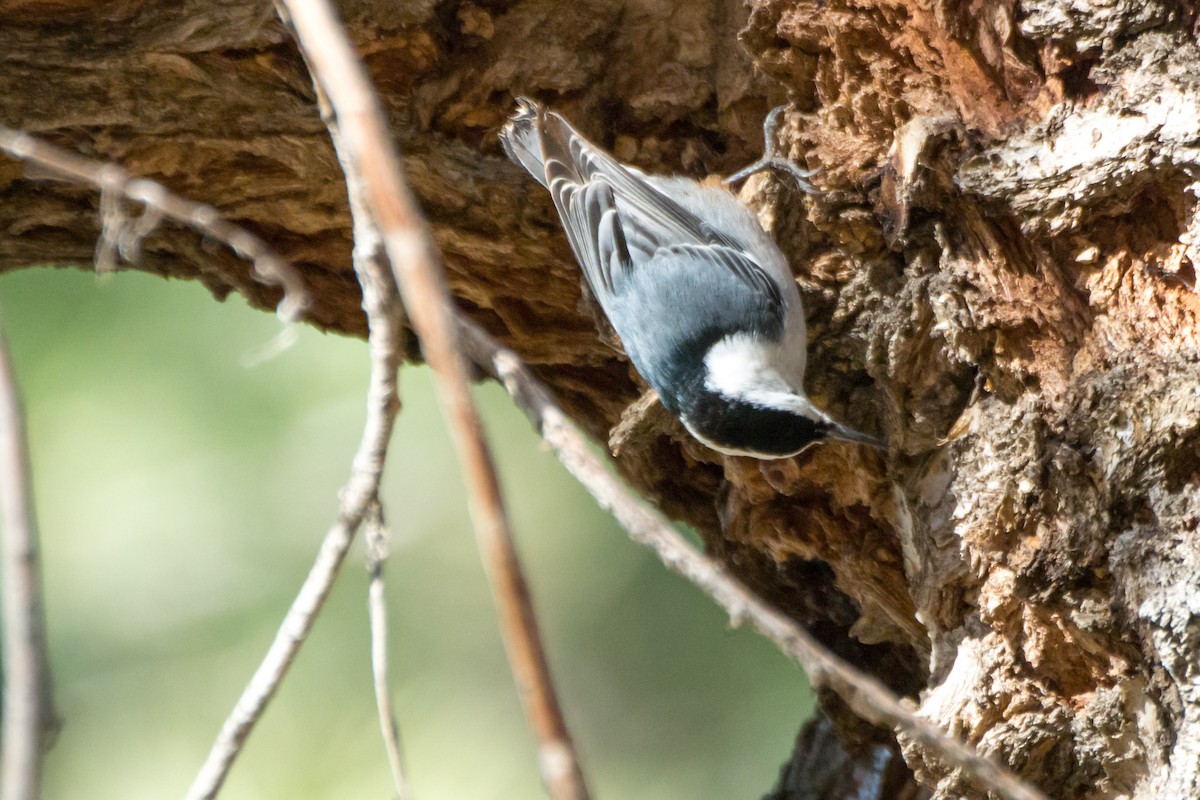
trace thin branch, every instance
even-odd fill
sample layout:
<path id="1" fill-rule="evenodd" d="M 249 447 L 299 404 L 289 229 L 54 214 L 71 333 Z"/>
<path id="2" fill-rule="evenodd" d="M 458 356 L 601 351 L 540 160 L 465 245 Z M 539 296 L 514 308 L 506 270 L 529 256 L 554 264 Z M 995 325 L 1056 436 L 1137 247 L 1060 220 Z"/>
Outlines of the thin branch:
<path id="1" fill-rule="evenodd" d="M 410 800 L 412 796 L 403 762 L 398 723 L 390 700 L 388 651 L 387 610 L 385 596 L 384 566 L 389 550 L 389 532 L 384 521 L 381 507 L 375 503 L 366 521 L 367 561 L 369 575 L 368 606 L 371 635 L 372 669 L 379 721 L 391 771 L 397 800 Z"/>
<path id="2" fill-rule="evenodd" d="M 971 777 L 978 785 L 1011 800 L 1047 800 L 1045 795 L 1009 771 L 918 715 L 911 703 L 900 699 L 883 684 L 834 655 L 801 626 L 771 606 L 731 575 L 721 563 L 693 548 L 659 511 L 637 495 L 616 477 L 590 441 L 570 421 L 547 390 L 515 353 L 501 345 L 477 324 L 459 316 L 460 336 L 468 356 L 504 386 L 571 474 L 616 518 L 634 541 L 652 549 L 665 564 L 703 590 L 727 612 L 735 625 L 747 622 L 803 667 L 813 685 L 829 687 L 860 716 L 878 725 L 899 729 Z"/>
<path id="3" fill-rule="evenodd" d="M 2 325 L 0 325 L 0 537 L 0 576 L 3 580 L 3 756 L 0 760 L 0 796 L 6 800 L 34 800 L 39 797 L 45 739 L 55 723 L 50 690 L 46 632 L 39 562 L 39 551 L 28 453 L 21 402 Z"/>
<path id="4" fill-rule="evenodd" d="M 343 148 L 343 163 L 363 190 L 364 198 L 379 232 L 426 359 L 434 371 L 440 403 L 463 466 L 478 543 L 494 591 L 509 659 L 538 742 L 540 770 L 549 794 L 557 800 L 584 800 L 588 793 L 553 685 L 526 583 L 518 559 L 491 456 L 470 393 L 466 367 L 458 348 L 454 317 L 439 254 L 404 179 L 397 156 L 386 131 L 379 102 L 335 12 L 326 0 L 280 0 L 316 80 L 323 88 L 336 115 L 339 146 Z"/>
<path id="5" fill-rule="evenodd" d="M 41 141 L 29 134 L 0 125 L 0 149 L 19 159 L 35 164 L 63 178 L 98 188 L 101 192 L 101 219 L 103 232 L 97 247 L 96 264 L 101 273 L 115 268 L 114 250 L 132 261 L 138 257 L 141 242 L 164 217 L 226 244 L 239 256 L 251 261 L 255 277 L 265 282 L 283 287 L 283 298 L 278 309 L 279 316 L 287 322 L 295 322 L 309 305 L 309 297 L 299 273 L 294 267 L 274 253 L 261 239 L 245 229 L 222 218 L 216 207 L 180 197 L 154 181 L 132 175 L 116 164 L 91 160 Z M 119 198 L 142 204 L 145 210 L 137 219 L 129 222 L 119 208 Z"/>
<path id="6" fill-rule="evenodd" d="M 387 448 L 398 407 L 395 378 L 399 362 L 395 319 L 381 312 L 378 298 L 371 299 L 372 291 L 364 285 L 364 305 L 368 310 L 369 337 L 372 365 L 367 404 L 367 418 L 361 442 L 354 458 L 350 479 L 342 491 L 339 519 L 326 535 L 315 562 L 283 621 L 267 654 L 226 720 L 206 760 L 186 796 L 187 800 L 209 800 L 216 796 L 244 743 L 281 683 L 313 625 L 331 589 L 348 549 L 370 506 L 376 500 Z"/>
<path id="7" fill-rule="evenodd" d="M 399 407 L 395 376 L 401 359 L 398 342 L 404 319 L 390 278 L 381 285 L 368 274 L 360 273 L 369 331 L 368 340 L 372 364 L 364 429 L 347 484 L 342 488 L 338 520 L 326 534 L 312 568 L 287 613 L 266 656 L 226 720 L 206 760 L 188 792 L 188 800 L 215 797 L 246 740 L 280 685 L 313 625 L 367 510 L 376 500 L 389 441 Z M 298 271 L 255 234 L 222 218 L 214 207 L 179 197 L 151 180 L 133 177 L 116 165 L 88 160 L 40 141 L 27 134 L 0 126 L 0 149 L 70 180 L 97 187 L 109 197 L 118 196 L 146 205 L 144 213 L 129 226 L 104 237 L 127 258 L 135 258 L 140 239 L 150 233 L 160 216 L 175 220 L 229 246 L 237 254 L 253 261 L 256 276 L 285 288 L 279 314 L 288 321 L 308 307 L 309 298 Z M 103 221 L 106 229 L 113 225 L 110 200 L 108 204 L 110 218 Z"/>
<path id="8" fill-rule="evenodd" d="M 205 762 L 186 796 L 187 800 L 209 800 L 217 795 L 244 743 L 289 669 L 324 603 L 355 535 L 370 507 L 376 502 L 389 443 L 399 405 L 396 376 L 401 359 L 399 344 L 402 316 L 391 284 L 380 285 L 368 274 L 359 272 L 368 324 L 368 340 L 372 366 L 367 401 L 367 418 L 360 444 L 353 461 L 350 479 L 342 491 L 339 519 L 326 535 L 315 562 L 285 618 L 267 654 L 225 722 Z"/>
<path id="9" fill-rule="evenodd" d="M 404 765 L 398 722 L 391 702 L 389 674 L 387 616 L 385 593 L 384 564 L 388 555 L 390 535 L 385 523 L 382 503 L 377 499 L 370 508 L 365 522 L 367 530 L 368 609 L 371 643 L 371 661 L 377 713 L 397 800 L 411 800 L 412 793 Z M 374 292 L 387 298 L 388 315 L 392 318 L 398 341 L 405 322 L 405 315 L 394 276 L 389 268 L 379 232 L 363 204 L 363 192 L 341 140 L 331 107 L 320 83 L 314 81 L 320 115 L 326 125 L 345 176 L 353 227 L 353 264 L 361 285 L 372 286 Z"/>

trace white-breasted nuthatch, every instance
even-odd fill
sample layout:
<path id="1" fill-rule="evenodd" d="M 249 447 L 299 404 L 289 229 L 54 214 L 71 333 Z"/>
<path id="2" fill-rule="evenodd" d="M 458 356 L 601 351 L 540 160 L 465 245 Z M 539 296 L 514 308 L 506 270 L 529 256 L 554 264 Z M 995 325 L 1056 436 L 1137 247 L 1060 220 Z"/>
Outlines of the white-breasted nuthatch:
<path id="1" fill-rule="evenodd" d="M 527 99 L 519 97 L 519 107 L 499 136 L 507 155 L 550 191 L 569 241 L 590 288 L 622 342 L 635 368 L 697 439 L 724 453 L 768 459 L 792 456 L 829 437 L 879 447 L 883 443 L 836 422 L 813 405 L 803 390 L 807 341 L 801 296 L 784 256 L 751 212 L 727 191 L 686 178 L 652 176 L 622 164 L 579 134 L 564 118 Z M 767 156 L 734 178 L 780 163 L 770 157 L 776 112 L 766 125 Z M 803 188 L 813 190 L 804 180 L 810 173 L 793 169 Z"/>

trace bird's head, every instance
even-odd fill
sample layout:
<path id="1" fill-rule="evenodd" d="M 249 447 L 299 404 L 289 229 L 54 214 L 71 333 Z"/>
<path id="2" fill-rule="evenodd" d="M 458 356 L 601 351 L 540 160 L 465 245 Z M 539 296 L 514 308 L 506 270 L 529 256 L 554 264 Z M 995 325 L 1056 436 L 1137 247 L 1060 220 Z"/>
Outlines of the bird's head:
<path id="1" fill-rule="evenodd" d="M 688 406 L 681 417 L 693 435 L 713 448 L 725 453 L 767 459 L 791 457 L 820 442 L 839 440 L 884 449 L 884 442 L 836 422 L 813 404 L 803 393 L 759 391 L 735 396 L 708 393 L 698 396 Z"/>

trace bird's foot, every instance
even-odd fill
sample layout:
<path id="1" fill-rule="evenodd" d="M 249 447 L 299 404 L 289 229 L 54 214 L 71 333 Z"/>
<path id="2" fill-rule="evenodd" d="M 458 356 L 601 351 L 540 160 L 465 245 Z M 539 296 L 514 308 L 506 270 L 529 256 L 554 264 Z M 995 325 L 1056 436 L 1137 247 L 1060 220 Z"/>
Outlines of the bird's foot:
<path id="1" fill-rule="evenodd" d="M 801 190 L 808 194 L 817 195 L 823 194 L 807 180 L 820 170 L 806 170 L 787 159 L 777 155 L 775 134 L 787 106 L 782 105 L 773 109 L 767 116 L 764 122 L 764 153 L 762 157 L 750 165 L 738 171 L 724 180 L 724 184 L 731 184 L 743 180 L 756 173 L 770 169 L 781 170 L 791 174 Z"/>

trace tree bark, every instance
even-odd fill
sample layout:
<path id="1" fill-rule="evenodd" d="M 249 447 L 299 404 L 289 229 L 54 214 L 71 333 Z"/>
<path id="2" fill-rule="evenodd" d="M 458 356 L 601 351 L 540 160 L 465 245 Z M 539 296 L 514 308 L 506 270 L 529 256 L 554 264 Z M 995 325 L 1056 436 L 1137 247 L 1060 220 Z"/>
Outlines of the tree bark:
<path id="1" fill-rule="evenodd" d="M 812 327 L 808 390 L 836 419 L 889 440 L 888 456 L 836 443 L 775 463 L 717 455 L 690 438 L 677 422 L 652 415 L 625 438 L 617 468 L 672 516 L 690 523 L 732 569 L 836 650 L 918 701 L 923 712 L 1059 798 L 1200 798 L 1200 358 L 1195 266 L 1200 240 L 1200 63 L 1194 4 L 1169 0 L 964 0 L 720 0 L 672 5 L 639 0 L 384 3 L 346 0 L 341 8 L 386 102 L 410 179 L 436 232 L 461 306 L 531 362 L 582 426 L 604 439 L 644 387 L 580 297 L 580 279 L 547 194 L 501 156 L 496 135 L 519 93 L 543 99 L 620 158 L 649 171 L 724 175 L 758 155 L 760 122 L 773 104 L 791 103 L 780 140 L 800 164 L 819 168 L 820 196 L 804 198 L 786 180 L 756 179 L 742 192 L 792 261 Z M 72 0 L 0 0 L 0 121 L 155 179 L 259 232 L 302 267 L 315 297 L 310 323 L 359 336 L 366 326 L 350 261 L 351 231 L 344 186 L 302 62 L 269 5 L 245 0 L 155 0 L 99 5 Z M 888 797 L 972 798 L 982 795 L 914 744 L 861 724 L 832 698 L 803 735 L 775 796 Z M 100 198 L 0 160 L 0 268 L 92 264 Z M 279 300 L 235 257 L 178 229 L 159 228 L 145 241 L 136 269 L 201 280 L 219 298 L 235 290 L 265 309 Z M 846 774 L 820 784 L 818 755 L 837 753 Z"/>

